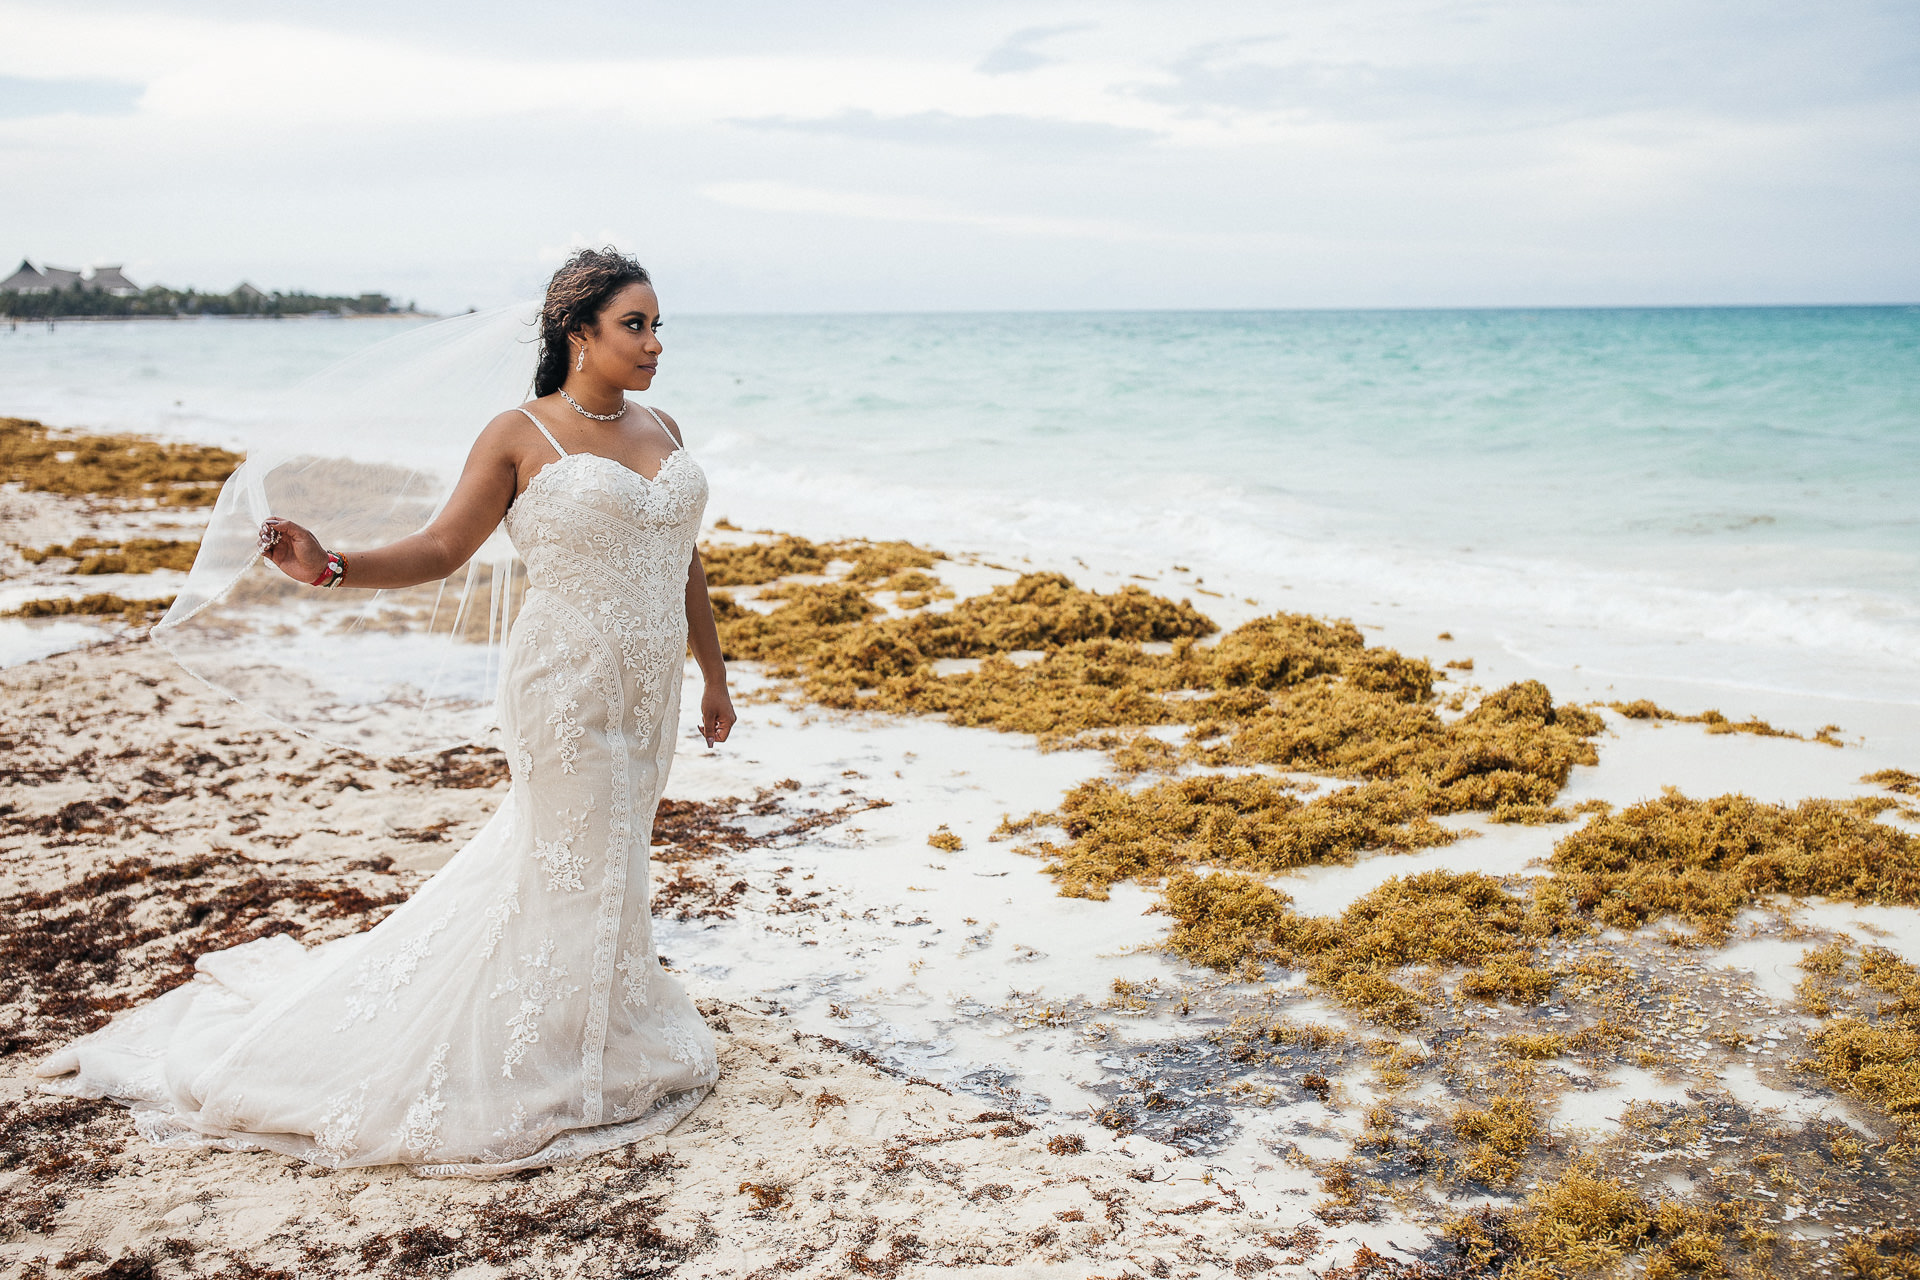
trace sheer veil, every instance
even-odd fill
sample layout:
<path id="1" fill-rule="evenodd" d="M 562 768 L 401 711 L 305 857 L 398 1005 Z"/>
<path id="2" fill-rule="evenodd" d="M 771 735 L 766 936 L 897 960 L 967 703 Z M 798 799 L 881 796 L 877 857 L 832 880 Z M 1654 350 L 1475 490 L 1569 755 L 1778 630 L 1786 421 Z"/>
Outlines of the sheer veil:
<path id="1" fill-rule="evenodd" d="M 529 396 L 538 350 L 537 300 L 426 324 L 377 344 L 308 379 L 270 408 L 270 442 L 252 451 L 222 489 L 186 584 L 151 636 L 197 677 L 266 716 L 320 740 L 373 755 L 410 754 L 480 740 L 490 727 L 506 634 L 525 588 L 525 571 L 499 527 L 467 565 L 441 581 L 399 591 L 319 590 L 293 583 L 256 553 L 258 525 L 268 514 L 292 519 L 315 531 L 325 545 L 350 553 L 417 531 L 445 504 L 482 426 Z"/>

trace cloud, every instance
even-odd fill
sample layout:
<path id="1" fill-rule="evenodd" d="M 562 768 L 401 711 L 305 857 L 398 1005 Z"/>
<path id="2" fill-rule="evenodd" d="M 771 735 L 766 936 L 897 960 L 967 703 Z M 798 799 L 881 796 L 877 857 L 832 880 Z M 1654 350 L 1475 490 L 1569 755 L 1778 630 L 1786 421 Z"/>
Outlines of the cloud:
<path id="1" fill-rule="evenodd" d="M 1914 101 L 1920 90 L 1920 21 L 1876 0 L 1837 0 L 1845 16 L 1780 5 L 1753 7 L 1731 32 L 1723 12 L 1709 6 L 1679 4 L 1653 12 L 1625 0 L 1620 6 L 1511 9 L 1494 21 L 1468 21 L 1441 8 L 1422 23 L 1383 21 L 1392 8 L 1356 19 L 1352 30 L 1313 29 L 1202 40 L 1161 61 L 1158 79 L 1126 87 L 1136 97 L 1196 114 L 1227 118 L 1265 116 L 1371 123 L 1416 133 L 1531 128 L 1642 112 L 1674 118 L 1783 119 L 1850 106 L 1881 106 Z"/>
<path id="2" fill-rule="evenodd" d="M 898 116 L 883 116 L 862 108 L 822 118 L 765 117 L 730 121 L 746 127 L 921 146 L 961 147 L 997 152 L 1020 151 L 1102 151 L 1142 145 L 1163 136 L 1152 130 L 1094 121 L 1078 121 L 1002 113 L 972 116 L 933 110 Z"/>
<path id="3" fill-rule="evenodd" d="M 1025 72 L 1063 61 L 1059 58 L 1042 53 L 1035 46 L 1053 37 L 1089 29 L 1090 23 L 1064 25 L 1029 27 L 1014 33 L 988 53 L 976 67 L 979 72 L 990 75 L 1001 75 Z"/>
<path id="4" fill-rule="evenodd" d="M 1377 68 L 1298 61 L 1287 63 L 1263 62 L 1242 57 L 1245 51 L 1275 44 L 1279 38 L 1269 36 L 1210 42 L 1193 47 L 1167 65 L 1168 82 L 1140 87 L 1137 92 L 1146 99 L 1182 107 L 1222 107 L 1261 111 L 1297 106 L 1311 99 L 1350 98 L 1357 93 L 1379 94 L 1383 78 Z"/>
<path id="5" fill-rule="evenodd" d="M 0 118 L 26 118 L 65 114 L 88 115 L 125 115 L 133 112 L 145 88 L 143 84 L 113 80 L 72 78 L 44 79 L 0 75 Z"/>
<path id="6" fill-rule="evenodd" d="M 744 308 L 1179 305 L 1380 305 L 1901 299 L 1920 290 L 1920 8 L 1910 0 L 1748 0 L 1617 0 L 1608 6 L 1495 0 L 1218 0 L 1178 7 L 1114 0 L 1091 29 L 1079 0 L 975 8 L 811 9 L 740 0 L 707 11 L 622 8 L 584 51 L 557 44 L 537 11 L 496 0 L 288 7 L 173 0 L 0 0 L 0 147 L 16 253 L 149 264 L 147 278 L 400 289 L 435 305 L 481 303 L 535 288 L 574 230 L 609 226 L 675 284 L 676 306 Z M 560 177 L 566 201 L 528 199 Z"/>
<path id="7" fill-rule="evenodd" d="M 1182 239 L 1155 230 L 1101 219 L 1001 214 L 956 208 L 919 197 L 817 188 L 776 181 L 744 181 L 707 184 L 699 193 L 717 203 L 763 212 L 814 215 L 875 221 L 965 226 L 1014 235 L 1063 237 L 1109 241 Z"/>

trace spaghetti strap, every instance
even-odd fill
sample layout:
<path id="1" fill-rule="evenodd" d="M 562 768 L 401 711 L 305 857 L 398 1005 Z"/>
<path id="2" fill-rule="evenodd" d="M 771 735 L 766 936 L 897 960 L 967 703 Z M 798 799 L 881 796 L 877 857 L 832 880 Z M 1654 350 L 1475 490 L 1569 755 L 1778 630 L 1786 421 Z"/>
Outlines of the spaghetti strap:
<path id="1" fill-rule="evenodd" d="M 567 451 L 562 448 L 544 424 L 534 415 L 523 407 L 519 407 L 518 411 L 522 412 L 536 427 L 547 441 L 561 457 L 568 456 Z"/>
<path id="2" fill-rule="evenodd" d="M 645 409 L 673 442 L 677 449 L 684 448 L 682 441 L 677 436 L 667 425 L 659 413 L 650 406 L 641 405 Z"/>

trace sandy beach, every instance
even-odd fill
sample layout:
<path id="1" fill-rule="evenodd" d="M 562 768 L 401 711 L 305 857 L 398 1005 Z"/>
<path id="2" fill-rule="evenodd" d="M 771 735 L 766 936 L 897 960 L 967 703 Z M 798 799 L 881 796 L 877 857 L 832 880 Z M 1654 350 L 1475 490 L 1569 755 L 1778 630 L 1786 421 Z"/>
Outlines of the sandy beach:
<path id="1" fill-rule="evenodd" d="M 960 1263 L 1010 1275 L 1069 1274 L 1130 1260 L 1225 1276 L 1242 1257 L 1313 1250 L 1321 1237 L 1311 1221 L 1246 1210 L 1232 1182 L 1179 1150 L 1069 1117 L 1028 1117 L 887 1067 L 845 1041 L 804 1031 L 776 1001 L 731 1001 L 705 983 L 700 1007 L 719 1036 L 726 1086 L 672 1135 L 582 1165 L 496 1185 L 323 1171 L 261 1154 L 154 1150 L 135 1137 L 118 1106 L 38 1095 L 23 1069 L 47 1046 L 190 975 L 194 953 L 285 930 L 310 943 L 370 925 L 477 828 L 504 792 L 504 762 L 482 751 L 399 769 L 310 745 L 293 735 L 228 726 L 231 709 L 143 641 L 115 641 L 7 671 L 9 783 L 7 881 L 10 911 L 5 1144 L 9 1275 L 30 1275 L 150 1257 L 161 1274 L 591 1275 L 902 1274 Z M 765 786 L 743 801 L 682 801 L 668 816 L 681 846 L 656 868 L 655 901 L 666 910 L 776 913 L 787 877 L 730 867 L 723 858 L 744 844 L 778 848 L 803 836 L 824 811 Z"/>
<path id="2" fill-rule="evenodd" d="M 153 1149 L 113 1104 L 38 1094 L 30 1066 L 52 1047 L 190 976 L 197 953 L 284 931 L 309 944 L 370 926 L 461 846 L 504 794 L 505 765 L 489 746 L 406 760 L 357 757 L 273 727 L 197 683 L 119 616 L 10 620 L 4 688 L 4 1119 L 0 1255 L 13 1275 L 928 1275 L 960 1266 L 1018 1276 L 1729 1274 L 1908 1275 L 1917 1246 L 1913 1050 L 1920 953 L 1919 761 L 1898 709 L 1862 705 L 1853 717 L 1798 694 L 1708 708 L 1611 674 L 1549 689 L 1478 635 L 1467 607 L 1445 635 L 1389 619 L 1345 628 L 1169 564 L 1097 564 L 729 526 L 703 539 L 742 722 L 731 745 L 703 748 L 690 677 L 675 769 L 653 840 L 657 943 L 719 1037 L 724 1078 L 709 1101 L 670 1135 L 582 1164 L 493 1183 L 419 1180 L 397 1169 L 331 1173 L 268 1154 Z M 194 535 L 195 509 L 11 484 L 0 508 L 8 604 L 81 595 L 71 556 L 31 561 L 21 549 Z M 86 581 L 130 601 L 165 598 L 170 570 Z"/>

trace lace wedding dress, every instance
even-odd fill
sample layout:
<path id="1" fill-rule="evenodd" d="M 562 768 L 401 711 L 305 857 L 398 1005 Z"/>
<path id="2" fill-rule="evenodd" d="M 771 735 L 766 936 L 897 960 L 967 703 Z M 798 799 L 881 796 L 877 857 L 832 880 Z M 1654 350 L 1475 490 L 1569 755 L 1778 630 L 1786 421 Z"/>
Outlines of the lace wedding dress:
<path id="1" fill-rule="evenodd" d="M 540 427 L 560 457 L 541 469 L 508 511 L 506 529 L 526 564 L 529 590 L 509 641 L 499 696 L 499 723 L 510 759 L 511 791 L 488 824 L 407 902 L 371 930 L 308 949 L 284 934 L 201 956 L 194 979 L 60 1050 L 36 1068 L 49 1091 L 126 1100 L 143 1135 L 155 1143 L 273 1150 L 332 1167 L 403 1163 L 422 1175 L 492 1176 L 589 1154 L 669 1129 L 694 1108 L 718 1076 L 713 1038 L 680 985 L 657 966 L 648 907 L 649 833 L 675 748 L 686 634 L 683 590 L 707 495 L 705 475 L 682 447 L 669 454 L 651 480 L 604 456 L 566 452 Z"/>

